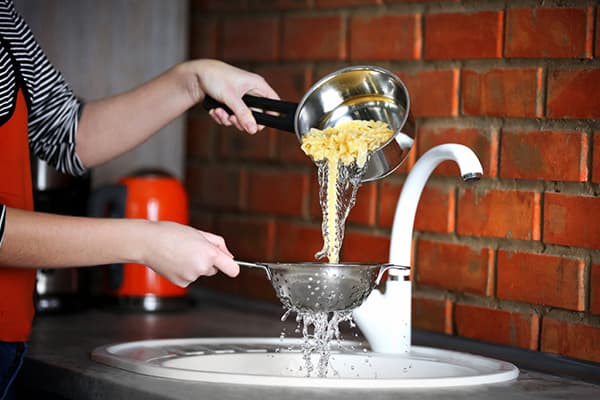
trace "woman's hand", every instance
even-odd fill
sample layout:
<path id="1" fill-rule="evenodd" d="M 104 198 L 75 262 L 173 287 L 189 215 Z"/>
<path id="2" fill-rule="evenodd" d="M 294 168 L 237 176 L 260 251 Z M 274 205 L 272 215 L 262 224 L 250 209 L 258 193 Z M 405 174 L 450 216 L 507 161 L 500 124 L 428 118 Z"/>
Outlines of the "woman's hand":
<path id="1" fill-rule="evenodd" d="M 202 276 L 211 276 L 220 271 L 231 277 L 237 276 L 239 272 L 239 265 L 233 260 L 233 256 L 228 250 L 222 237 L 173 222 L 160 221 L 151 223 L 144 240 L 146 244 L 146 254 L 143 258 L 142 263 L 148 266 L 178 286 L 185 287 Z"/>
<path id="2" fill-rule="evenodd" d="M 6 266 L 26 268 L 58 268 L 127 263 L 145 264 L 175 284 L 184 287 L 202 276 L 211 276 L 220 271 L 231 277 L 238 276 L 240 266 L 235 262 L 222 237 L 173 222 L 163 221 L 154 222 L 143 219 L 113 218 L 91 218 L 64 216 L 23 210 L 7 207 L 4 237 L 0 253 L 0 266 Z"/>
<path id="3" fill-rule="evenodd" d="M 239 130 L 254 134 L 261 128 L 257 124 L 250 110 L 241 99 L 244 94 L 252 94 L 258 96 L 279 99 L 277 94 L 260 75 L 246 71 L 220 61 L 208 59 L 204 60 L 196 60 L 185 63 L 186 68 L 190 69 L 196 78 L 191 87 L 193 95 L 198 102 L 202 101 L 206 94 L 225 104 L 233 111 L 235 115 L 229 115 L 222 107 L 211 110 L 209 114 L 217 123 L 227 126 L 233 125 Z"/>

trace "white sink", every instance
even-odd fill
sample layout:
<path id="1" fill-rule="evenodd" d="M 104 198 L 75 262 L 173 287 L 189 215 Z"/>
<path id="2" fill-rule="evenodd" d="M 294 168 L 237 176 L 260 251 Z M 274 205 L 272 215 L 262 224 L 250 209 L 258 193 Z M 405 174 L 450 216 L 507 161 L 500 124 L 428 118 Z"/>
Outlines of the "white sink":
<path id="1" fill-rule="evenodd" d="M 465 386 L 503 382 L 515 379 L 519 373 L 518 368 L 510 363 L 474 355 L 426 347 L 413 346 L 409 356 L 374 353 L 365 350 L 359 342 L 342 342 L 340 347 L 332 349 L 329 372 L 327 378 L 307 377 L 303 359 L 300 351 L 301 339 L 259 338 L 199 338 L 193 339 L 155 340 L 124 343 L 100 347 L 92 351 L 92 358 L 101 363 L 133 372 L 152 376 L 192 381 L 252 385 L 298 387 L 381 388 L 403 388 Z"/>

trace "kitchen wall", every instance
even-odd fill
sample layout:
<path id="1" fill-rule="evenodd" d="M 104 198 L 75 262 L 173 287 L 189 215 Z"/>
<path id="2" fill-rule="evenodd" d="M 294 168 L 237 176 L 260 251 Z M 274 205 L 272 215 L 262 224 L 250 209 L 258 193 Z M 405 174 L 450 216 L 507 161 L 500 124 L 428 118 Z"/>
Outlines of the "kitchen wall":
<path id="1" fill-rule="evenodd" d="M 188 49 L 187 20 L 188 0 L 102 0 L 61 0 L 57 1 L 37 0 L 14 0 L 15 7 L 26 20 L 49 59 L 58 68 L 77 95 L 87 101 L 123 92 L 158 75 L 175 64 L 186 59 Z M 120 157 L 94 169 L 92 178 L 95 185 L 115 182 L 118 178 L 139 168 L 156 167 L 161 168 L 181 178 L 184 172 L 184 118 L 178 118 L 141 146 Z"/>
<path id="2" fill-rule="evenodd" d="M 462 184 L 456 166 L 446 163 L 439 166 L 425 189 L 418 211 L 413 245 L 414 327 L 600 363 L 600 123 L 600 10 L 595 1 L 516 1 L 338 0 L 221 1 L 191 0 L 190 52 L 193 57 L 215 57 L 262 74 L 285 99 L 297 101 L 318 78 L 345 65 L 378 64 L 397 72 L 409 88 L 418 131 L 411 157 L 394 175 L 362 187 L 348 221 L 342 256 L 343 261 L 384 262 L 388 257 L 389 235 L 395 204 L 406 175 L 418 157 L 437 144 L 451 142 L 466 144 L 479 154 L 486 176 L 477 184 Z M 290 261 L 309 261 L 322 245 L 315 168 L 301 151 L 294 135 L 268 129 L 253 137 L 215 126 L 200 109 L 189 112 L 187 139 L 187 183 L 191 198 L 193 223 L 200 228 L 221 233 L 238 259 Z M 199 284 L 225 292 L 274 301 L 272 288 L 262 272 L 243 271 L 241 279 L 218 277 L 201 280 Z"/>

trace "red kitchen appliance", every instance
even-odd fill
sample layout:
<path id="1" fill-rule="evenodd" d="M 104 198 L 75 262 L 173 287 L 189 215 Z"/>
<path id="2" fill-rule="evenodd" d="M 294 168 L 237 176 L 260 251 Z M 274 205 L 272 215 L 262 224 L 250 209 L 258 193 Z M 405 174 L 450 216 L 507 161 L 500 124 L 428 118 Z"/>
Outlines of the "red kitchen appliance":
<path id="1" fill-rule="evenodd" d="M 89 204 L 89 215 L 99 217 L 110 217 L 139 218 L 157 221 L 171 221 L 183 224 L 189 223 L 187 194 L 184 187 L 176 178 L 161 170 L 141 170 L 118 180 L 118 184 L 102 186 L 93 192 Z M 100 291 L 106 296 L 115 300 L 118 305 L 128 309 L 144 311 L 164 311 L 182 308 L 189 304 L 187 289 L 177 286 L 144 265 L 127 263 L 112 265 L 95 271 L 96 280 L 101 275 Z"/>

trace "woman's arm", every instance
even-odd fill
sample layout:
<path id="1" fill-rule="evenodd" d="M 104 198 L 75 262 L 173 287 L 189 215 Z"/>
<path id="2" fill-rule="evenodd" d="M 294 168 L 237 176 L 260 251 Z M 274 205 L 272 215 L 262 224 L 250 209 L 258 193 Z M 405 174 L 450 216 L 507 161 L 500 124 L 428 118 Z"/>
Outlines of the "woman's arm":
<path id="1" fill-rule="evenodd" d="M 213 110 L 209 113 L 218 124 L 235 125 L 238 129 L 253 133 L 257 132 L 257 125 L 248 107 L 242 102 L 241 97 L 248 93 L 277 99 L 277 95 L 261 76 L 237 68 L 216 60 L 193 60 L 178 65 L 152 80 L 134 89 L 119 95 L 104 99 L 87 103 L 82 112 L 76 136 L 76 153 L 86 167 L 93 167 L 130 150 L 146 140 L 154 133 L 193 106 L 202 101 L 207 94 L 226 104 L 234 111 L 235 115 L 230 117 L 223 109 Z"/>
<path id="2" fill-rule="evenodd" d="M 211 276 L 219 270 L 230 276 L 236 276 L 240 268 L 233 260 L 221 237 L 172 222 L 155 222 L 138 219 L 115 219 L 72 217 L 33 212 L 7 207 L 4 236 L 0 253 L 0 266 L 6 266 L 28 268 L 54 268 L 98 265 L 114 263 L 138 263 L 146 265 L 179 286 L 186 286 L 201 276 Z"/>

